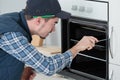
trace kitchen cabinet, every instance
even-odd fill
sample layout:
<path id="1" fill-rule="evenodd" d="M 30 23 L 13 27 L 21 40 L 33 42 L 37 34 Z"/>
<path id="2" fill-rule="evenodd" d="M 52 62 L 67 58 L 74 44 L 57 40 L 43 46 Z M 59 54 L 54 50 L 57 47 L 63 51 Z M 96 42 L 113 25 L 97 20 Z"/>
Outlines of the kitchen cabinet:
<path id="1" fill-rule="evenodd" d="M 109 0 L 109 32 L 110 44 L 109 61 L 110 63 L 120 65 L 120 34 L 119 36 L 120 32 L 120 9 L 117 9 L 120 7 L 119 2 L 120 4 L 120 0 Z"/>
<path id="2" fill-rule="evenodd" d="M 119 42 L 120 38 L 120 35 L 119 37 L 120 31 L 119 32 L 120 28 L 120 27 L 118 27 L 114 25 L 115 26 L 109 27 L 112 28 L 110 35 L 110 40 L 109 53 L 110 53 L 109 56 L 109 63 L 120 65 L 120 40 Z"/>
<path id="3" fill-rule="evenodd" d="M 109 64 L 109 80 L 120 80 L 120 66 L 115 65 L 111 64 Z"/>
<path id="4" fill-rule="evenodd" d="M 109 0 L 109 34 L 110 42 L 109 57 L 109 80 L 119 80 L 120 78 L 119 73 L 120 75 L 120 34 L 119 36 L 120 32 L 119 29 L 120 31 L 120 10 L 118 8 L 120 7 L 119 2 L 120 4 L 120 0 Z"/>

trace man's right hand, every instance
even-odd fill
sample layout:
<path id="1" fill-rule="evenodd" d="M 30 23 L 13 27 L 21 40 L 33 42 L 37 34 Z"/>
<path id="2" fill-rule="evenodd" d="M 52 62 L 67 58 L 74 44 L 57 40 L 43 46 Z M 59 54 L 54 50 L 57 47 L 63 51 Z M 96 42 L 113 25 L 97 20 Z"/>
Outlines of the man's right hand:
<path id="1" fill-rule="evenodd" d="M 77 44 L 70 49 L 70 50 L 73 54 L 73 58 L 74 57 L 76 56 L 78 52 L 86 50 L 90 50 L 94 47 L 96 42 L 98 42 L 98 39 L 92 36 L 84 36 Z"/>

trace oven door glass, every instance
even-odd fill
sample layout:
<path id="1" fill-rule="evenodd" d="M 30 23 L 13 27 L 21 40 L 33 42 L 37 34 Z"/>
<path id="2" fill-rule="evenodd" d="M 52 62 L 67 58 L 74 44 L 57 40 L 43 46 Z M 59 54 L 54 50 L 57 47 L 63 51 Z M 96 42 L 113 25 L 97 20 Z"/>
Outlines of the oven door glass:
<path id="1" fill-rule="evenodd" d="M 82 54 L 80 55 L 84 54 L 82 55 L 87 55 L 92 57 L 97 58 L 104 61 L 106 60 L 106 54 L 107 46 L 106 46 L 108 39 L 107 41 L 106 32 L 107 31 L 95 28 L 92 28 L 92 26 L 85 25 L 81 24 L 77 24 L 77 23 L 70 22 L 69 25 L 68 32 L 69 36 L 68 43 L 68 47 L 70 48 L 76 44 L 80 39 L 82 39 L 83 36 L 94 36 L 95 37 L 100 41 L 94 45 L 96 46 L 91 50 L 86 50 L 80 53 Z"/>
<path id="2" fill-rule="evenodd" d="M 106 77 L 106 62 L 100 61 L 93 58 L 90 58 L 85 56 L 77 55 L 77 57 L 73 60 L 70 70 L 74 72 L 89 78 L 98 80 L 101 79 L 105 79 Z"/>

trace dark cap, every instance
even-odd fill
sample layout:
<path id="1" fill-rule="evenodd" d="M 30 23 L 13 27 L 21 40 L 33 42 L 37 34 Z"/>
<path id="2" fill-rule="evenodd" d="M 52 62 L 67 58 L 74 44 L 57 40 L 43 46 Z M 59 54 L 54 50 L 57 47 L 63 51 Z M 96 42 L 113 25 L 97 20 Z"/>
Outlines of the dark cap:
<path id="1" fill-rule="evenodd" d="M 67 12 L 61 10 L 60 4 L 59 4 L 58 0 L 28 0 L 26 4 L 25 14 L 33 16 L 48 16 L 52 15 L 53 17 L 53 15 L 60 18 L 65 19 L 70 18 L 71 14 Z"/>

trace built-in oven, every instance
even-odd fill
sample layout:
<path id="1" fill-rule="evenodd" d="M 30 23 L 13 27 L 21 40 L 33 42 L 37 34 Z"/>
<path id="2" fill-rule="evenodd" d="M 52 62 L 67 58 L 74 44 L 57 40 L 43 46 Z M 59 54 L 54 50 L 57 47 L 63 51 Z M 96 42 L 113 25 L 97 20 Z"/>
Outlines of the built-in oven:
<path id="1" fill-rule="evenodd" d="M 108 36 L 108 28 L 107 13 L 108 3 L 99 1 L 101 2 L 94 1 L 96 2 L 86 1 L 84 2 L 83 0 L 81 1 L 75 0 L 77 3 L 71 5 L 71 9 L 69 4 L 69 8 L 66 10 L 72 10 L 68 12 L 71 12 L 72 14 L 71 18 L 66 20 L 61 20 L 62 34 L 62 52 L 64 52 L 72 47 L 84 36 L 92 36 L 96 37 L 99 41 L 100 42 L 96 43 L 94 48 L 90 50 L 86 50 L 78 53 L 76 57 L 73 59 L 70 69 L 69 67 L 69 71 L 80 75 L 90 79 L 91 80 L 108 80 L 108 45 L 109 41 Z M 83 7 L 85 8 L 84 11 L 81 12 L 81 11 Z M 101 13 L 98 13 L 94 11 L 98 11 L 99 9 Z M 84 4 L 85 5 L 81 7 L 81 5 L 84 5 L 80 2 L 83 2 Z M 97 5 L 99 6 L 96 6 Z"/>

